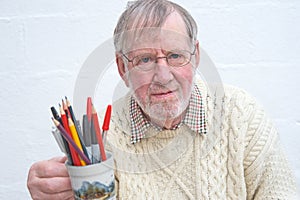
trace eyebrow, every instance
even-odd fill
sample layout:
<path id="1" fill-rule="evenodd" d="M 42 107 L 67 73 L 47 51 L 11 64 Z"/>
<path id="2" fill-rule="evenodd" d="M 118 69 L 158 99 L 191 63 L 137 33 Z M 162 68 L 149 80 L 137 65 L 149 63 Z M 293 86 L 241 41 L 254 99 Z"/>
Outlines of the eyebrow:
<path id="1" fill-rule="evenodd" d="M 131 51 L 124 53 L 127 55 L 133 55 L 131 54 L 135 55 L 137 54 L 140 55 L 138 54 L 150 53 L 157 52 L 155 51 L 159 48 L 142 48 L 140 49 L 139 49 Z M 160 50 L 165 54 L 170 52 L 177 51 L 189 51 L 189 49 L 185 49 L 180 47 L 173 47 L 175 48 L 163 49 L 158 49 Z"/>
<path id="2" fill-rule="evenodd" d="M 153 48 L 142 48 L 144 49 L 139 49 L 127 52 L 126 55 L 128 55 L 132 57 L 139 56 L 137 55 L 148 53 L 155 53 L 155 49 Z"/>

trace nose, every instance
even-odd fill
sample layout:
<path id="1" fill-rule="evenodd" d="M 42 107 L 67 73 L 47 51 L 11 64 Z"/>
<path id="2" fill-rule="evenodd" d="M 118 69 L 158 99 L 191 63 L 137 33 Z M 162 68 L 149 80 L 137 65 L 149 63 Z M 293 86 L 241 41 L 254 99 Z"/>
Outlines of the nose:
<path id="1" fill-rule="evenodd" d="M 155 63 L 161 62 L 163 62 L 158 60 L 163 60 L 166 62 L 164 63 L 168 65 L 167 61 L 167 57 L 165 56 L 161 56 L 163 57 L 156 57 L 156 59 Z"/>
<path id="2" fill-rule="evenodd" d="M 157 59 L 155 65 L 155 74 L 153 80 L 153 81 L 161 84 L 164 85 L 171 81 L 174 77 L 172 73 L 171 68 L 168 64 L 166 60 L 166 57 L 157 57 Z"/>

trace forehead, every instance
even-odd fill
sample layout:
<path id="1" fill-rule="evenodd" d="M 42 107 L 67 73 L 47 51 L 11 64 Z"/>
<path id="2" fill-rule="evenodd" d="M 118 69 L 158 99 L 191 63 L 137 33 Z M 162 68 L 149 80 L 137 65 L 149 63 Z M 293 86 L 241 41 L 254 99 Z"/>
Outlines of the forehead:
<path id="1" fill-rule="evenodd" d="M 159 29 L 161 30 L 144 30 L 141 32 L 139 31 L 132 34 L 127 37 L 126 42 L 123 49 L 124 52 L 128 52 L 140 49 L 150 48 L 151 49 L 162 49 L 166 50 L 181 49 L 188 49 L 191 45 L 191 39 L 185 35 L 179 34 L 178 33 L 167 30 Z"/>
<path id="2" fill-rule="evenodd" d="M 181 17 L 177 12 L 172 12 L 167 18 L 164 23 L 162 27 L 152 27 L 140 28 L 124 32 L 123 52 L 133 51 L 137 49 L 151 48 L 155 48 L 155 49 L 159 48 L 167 50 L 188 48 L 191 44 L 191 39 L 187 33 L 186 27 Z"/>

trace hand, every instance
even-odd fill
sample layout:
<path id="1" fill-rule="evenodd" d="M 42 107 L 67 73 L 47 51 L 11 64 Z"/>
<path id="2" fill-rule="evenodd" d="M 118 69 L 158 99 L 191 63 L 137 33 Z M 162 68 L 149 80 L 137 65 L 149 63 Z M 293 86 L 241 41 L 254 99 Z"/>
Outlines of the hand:
<path id="1" fill-rule="evenodd" d="M 66 157 L 56 157 L 49 160 L 41 161 L 34 163 L 31 167 L 28 174 L 27 185 L 30 193 L 33 200 L 74 200 L 73 191 L 72 191 L 70 179 L 66 168 L 64 164 Z"/>

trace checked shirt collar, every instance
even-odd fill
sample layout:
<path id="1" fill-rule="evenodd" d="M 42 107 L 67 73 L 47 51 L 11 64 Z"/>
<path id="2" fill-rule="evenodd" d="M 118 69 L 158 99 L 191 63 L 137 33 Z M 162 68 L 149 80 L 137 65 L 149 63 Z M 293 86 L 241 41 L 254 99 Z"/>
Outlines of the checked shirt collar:
<path id="1" fill-rule="evenodd" d="M 203 100 L 199 88 L 194 84 L 194 89 L 191 96 L 187 112 L 183 121 L 173 129 L 179 128 L 182 123 L 188 126 L 192 130 L 197 133 L 202 133 L 206 134 L 207 130 L 206 131 L 205 110 Z M 138 142 L 145 136 L 145 131 L 152 126 L 151 122 L 145 118 L 141 109 L 135 100 L 133 96 L 131 96 L 130 103 L 130 111 L 131 133 L 131 143 L 134 144 Z M 162 129 L 155 127 L 157 130 L 161 131 Z"/>

